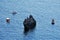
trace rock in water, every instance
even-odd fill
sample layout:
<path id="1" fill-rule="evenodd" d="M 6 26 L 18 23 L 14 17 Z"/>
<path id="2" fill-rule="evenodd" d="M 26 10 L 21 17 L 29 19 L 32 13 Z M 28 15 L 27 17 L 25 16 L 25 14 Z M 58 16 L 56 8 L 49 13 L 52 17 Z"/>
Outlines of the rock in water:
<path id="1" fill-rule="evenodd" d="M 24 30 L 25 32 L 35 28 L 36 24 L 36 22 L 32 15 L 30 15 L 29 18 L 25 19 L 23 23 L 24 26 Z"/>
<path id="2" fill-rule="evenodd" d="M 12 14 L 14 15 L 18 13 L 16 12 L 15 10 Z"/>

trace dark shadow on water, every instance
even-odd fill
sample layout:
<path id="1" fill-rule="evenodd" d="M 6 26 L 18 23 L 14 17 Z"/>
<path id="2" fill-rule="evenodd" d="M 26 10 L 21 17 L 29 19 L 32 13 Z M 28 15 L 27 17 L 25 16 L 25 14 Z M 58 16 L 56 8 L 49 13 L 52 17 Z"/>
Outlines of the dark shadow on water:
<path id="1" fill-rule="evenodd" d="M 35 31 L 36 33 L 36 28 L 33 29 L 28 31 L 29 32 L 23 33 L 23 40 L 32 40 L 36 38 L 35 33 L 36 35 Z"/>
<path id="2" fill-rule="evenodd" d="M 33 28 L 33 29 L 28 30 L 30 31 L 24 32 L 26 31 L 23 32 L 26 37 L 29 33 L 36 31 L 34 30 L 37 28 Z"/>

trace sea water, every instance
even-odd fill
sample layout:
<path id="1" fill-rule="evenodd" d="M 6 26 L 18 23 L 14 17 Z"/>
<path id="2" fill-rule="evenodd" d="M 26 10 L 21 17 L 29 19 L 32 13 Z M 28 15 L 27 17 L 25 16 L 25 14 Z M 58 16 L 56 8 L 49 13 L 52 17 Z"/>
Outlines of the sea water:
<path id="1" fill-rule="evenodd" d="M 0 40 L 60 40 L 60 0 L 0 0 Z M 36 23 L 37 21 L 36 27 L 32 32 L 31 30 L 28 34 L 27 32 L 27 35 L 24 35 L 24 28 L 23 23 L 24 19 L 28 17 L 29 15 L 33 15 L 34 19 L 35 17 Z M 51 25 L 51 20 L 54 19 L 55 20 L 55 24 L 53 25 Z M 6 18 L 10 18 L 10 23 L 8 23 L 6 22 Z M 12 14 L 14 10 L 15 11 L 18 13 L 14 15 Z"/>

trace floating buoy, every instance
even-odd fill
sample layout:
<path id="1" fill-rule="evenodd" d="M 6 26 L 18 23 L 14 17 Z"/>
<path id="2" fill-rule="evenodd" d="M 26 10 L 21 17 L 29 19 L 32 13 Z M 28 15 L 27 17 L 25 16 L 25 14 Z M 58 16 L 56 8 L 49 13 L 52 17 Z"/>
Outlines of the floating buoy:
<path id="1" fill-rule="evenodd" d="M 55 23 L 54 19 L 53 18 L 51 24 L 54 25 Z"/>
<path id="2" fill-rule="evenodd" d="M 6 18 L 6 22 L 9 23 L 10 23 L 10 18 Z"/>

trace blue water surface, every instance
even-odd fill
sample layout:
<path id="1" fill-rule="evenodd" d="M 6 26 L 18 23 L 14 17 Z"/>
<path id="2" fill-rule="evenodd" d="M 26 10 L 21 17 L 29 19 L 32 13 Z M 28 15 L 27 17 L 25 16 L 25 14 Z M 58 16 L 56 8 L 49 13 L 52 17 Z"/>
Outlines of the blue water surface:
<path id="1" fill-rule="evenodd" d="M 0 0 L 0 40 L 60 40 L 60 0 Z M 28 17 L 30 14 L 33 15 L 33 16 L 35 19 L 37 23 L 36 28 L 36 29 L 30 32 L 26 35 L 24 35 L 23 30 L 24 32 L 24 28 L 23 23 L 24 19 Z M 55 25 L 51 25 L 51 19 L 55 19 Z M 6 23 L 6 18 L 10 18 L 10 24 L 8 23 Z M 12 12 L 15 11 L 18 13 L 16 15 L 12 15 Z"/>

